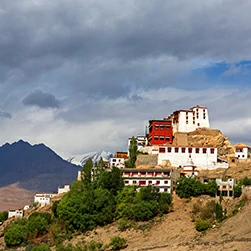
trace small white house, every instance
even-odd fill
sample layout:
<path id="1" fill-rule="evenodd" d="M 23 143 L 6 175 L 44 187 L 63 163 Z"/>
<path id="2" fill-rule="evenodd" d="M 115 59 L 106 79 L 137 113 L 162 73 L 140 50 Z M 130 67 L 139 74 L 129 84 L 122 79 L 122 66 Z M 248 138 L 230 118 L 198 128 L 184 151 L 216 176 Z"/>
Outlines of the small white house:
<path id="1" fill-rule="evenodd" d="M 9 210 L 8 213 L 8 218 L 14 217 L 17 218 L 22 218 L 24 215 L 24 211 L 21 209 L 17 209 L 19 210 Z"/>
<path id="2" fill-rule="evenodd" d="M 51 198 L 55 196 L 55 194 L 43 193 L 38 193 L 36 194 L 35 194 L 34 198 L 34 202 L 38 202 L 41 206 L 44 206 L 50 204 L 51 200 Z"/>
<path id="3" fill-rule="evenodd" d="M 64 187 L 60 187 L 59 185 L 58 190 L 58 194 L 65 193 L 69 191 L 70 191 L 70 185 L 64 185 Z"/>
<path id="4" fill-rule="evenodd" d="M 249 158 L 249 155 L 251 151 L 249 146 L 244 144 L 245 143 L 239 143 L 235 145 L 235 157 L 236 157 L 241 160 L 245 160 Z"/>
<path id="5" fill-rule="evenodd" d="M 110 167 L 124 168 L 125 166 L 125 162 L 124 158 L 111 158 L 110 161 Z"/>

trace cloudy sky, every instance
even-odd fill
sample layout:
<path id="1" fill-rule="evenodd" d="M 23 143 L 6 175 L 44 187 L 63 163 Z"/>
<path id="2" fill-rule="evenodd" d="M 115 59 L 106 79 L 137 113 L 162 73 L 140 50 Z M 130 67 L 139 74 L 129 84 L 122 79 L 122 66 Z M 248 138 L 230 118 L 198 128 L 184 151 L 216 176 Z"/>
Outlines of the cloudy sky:
<path id="1" fill-rule="evenodd" d="M 1 132 L 0 143 L 13 142 L 22 139 L 34 144 L 43 142 L 65 158 L 71 155 L 77 155 L 96 150 L 126 150 L 127 138 L 133 135 L 142 134 L 149 119 L 160 119 L 178 109 L 186 109 L 198 104 L 208 107 L 211 127 L 219 129 L 235 143 L 239 141 L 251 144 L 251 25 L 251 0 L 192 0 L 71 0 L 1 0 L 0 5 L 0 128 Z"/>

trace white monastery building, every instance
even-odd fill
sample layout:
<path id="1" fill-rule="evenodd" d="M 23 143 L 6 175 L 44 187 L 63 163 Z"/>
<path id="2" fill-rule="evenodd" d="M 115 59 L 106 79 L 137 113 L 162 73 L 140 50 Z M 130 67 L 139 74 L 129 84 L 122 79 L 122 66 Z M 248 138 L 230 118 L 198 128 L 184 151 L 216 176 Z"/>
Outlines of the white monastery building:
<path id="1" fill-rule="evenodd" d="M 128 169 L 130 168 L 124 168 L 126 169 L 122 169 L 122 176 L 124 179 L 125 185 L 145 186 L 149 186 L 148 185 L 157 187 L 159 192 L 164 192 L 171 193 L 173 185 L 171 177 L 173 172 L 169 169 L 140 169 L 134 168 Z"/>
<path id="2" fill-rule="evenodd" d="M 164 163 L 168 160 L 169 160 L 172 166 L 181 167 L 182 167 L 188 164 L 187 163 L 192 161 L 195 166 L 197 166 L 197 170 L 207 169 L 224 168 L 228 168 L 228 164 L 226 163 L 217 163 L 217 148 L 207 147 L 189 147 L 167 146 L 160 146 L 158 152 L 158 165 L 162 165 Z"/>
<path id="3" fill-rule="evenodd" d="M 241 160 L 245 160 L 249 158 L 249 154 L 251 153 L 251 150 L 249 146 L 242 143 L 239 143 L 235 145 L 235 157 L 236 157 Z"/>
<path id="4" fill-rule="evenodd" d="M 196 105 L 196 106 L 193 107 L 187 110 L 178 110 L 174 112 L 167 118 L 163 118 L 168 120 L 172 120 L 173 126 L 173 133 L 178 132 L 190 132 L 203 127 L 208 128 L 210 127 L 209 120 L 208 111 L 206 107 Z"/>
<path id="5" fill-rule="evenodd" d="M 51 198 L 55 196 L 55 194 L 43 193 L 44 194 L 40 193 L 36 193 L 38 194 L 35 194 L 34 198 L 34 202 L 38 202 L 41 206 L 44 206 L 50 204 L 51 200 Z"/>

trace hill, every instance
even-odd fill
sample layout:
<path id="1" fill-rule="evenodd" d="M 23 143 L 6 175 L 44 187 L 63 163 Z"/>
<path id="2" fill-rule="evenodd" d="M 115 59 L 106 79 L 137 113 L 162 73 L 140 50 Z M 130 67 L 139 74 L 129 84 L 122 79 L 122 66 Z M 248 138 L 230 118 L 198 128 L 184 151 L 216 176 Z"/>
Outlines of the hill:
<path id="1" fill-rule="evenodd" d="M 7 143 L 0 147 L 0 188 L 18 182 L 19 187 L 32 191 L 36 191 L 51 192 L 56 191 L 58 186 L 66 184 L 71 184 L 73 180 L 75 180 L 77 176 L 78 167 L 64 160 L 48 147 L 43 144 L 32 145 L 27 142 L 21 140 L 11 144 Z"/>

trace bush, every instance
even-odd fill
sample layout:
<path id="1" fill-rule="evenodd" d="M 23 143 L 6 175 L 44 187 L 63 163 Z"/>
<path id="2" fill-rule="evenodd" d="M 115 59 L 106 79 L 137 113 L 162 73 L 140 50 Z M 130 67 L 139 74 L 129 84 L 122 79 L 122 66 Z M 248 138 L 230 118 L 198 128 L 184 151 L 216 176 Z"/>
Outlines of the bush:
<path id="1" fill-rule="evenodd" d="M 18 246 L 22 243 L 27 240 L 28 236 L 28 232 L 26 226 L 23 226 L 18 224 L 14 224 L 8 229 L 4 235 L 4 240 L 7 246 L 9 247 L 14 246 Z"/>
<path id="2" fill-rule="evenodd" d="M 34 249 L 33 247 L 31 251 L 50 251 L 51 250 L 49 246 L 46 244 L 41 244 L 43 245 L 35 246 Z"/>
<path id="3" fill-rule="evenodd" d="M 123 249 L 127 247 L 127 246 L 126 242 L 127 243 L 126 239 L 123 238 L 119 236 L 114 236 L 116 237 L 111 238 L 109 245 L 110 246 L 112 251 L 115 251 Z"/>
<path id="4" fill-rule="evenodd" d="M 126 231 L 124 230 L 129 229 L 133 227 L 134 227 L 134 225 L 132 221 L 125 219 L 120 219 L 118 222 L 118 229 L 121 231 Z"/>
<path id="5" fill-rule="evenodd" d="M 0 222 L 3 222 L 8 219 L 8 212 L 6 211 L 2 212 L 0 212 Z"/>
<path id="6" fill-rule="evenodd" d="M 196 223 L 196 230 L 198 231 L 202 231 L 206 230 L 211 227 L 211 223 L 207 221 L 201 220 L 197 220 Z"/>

